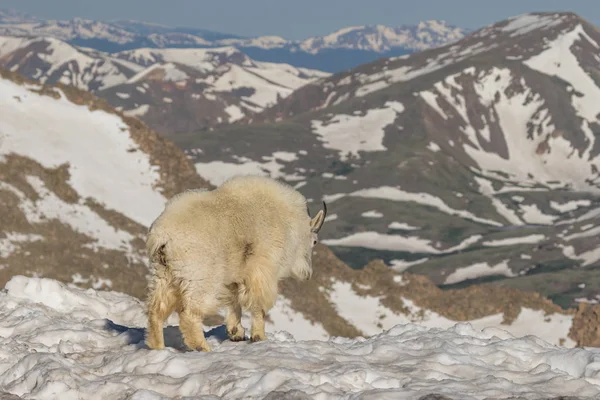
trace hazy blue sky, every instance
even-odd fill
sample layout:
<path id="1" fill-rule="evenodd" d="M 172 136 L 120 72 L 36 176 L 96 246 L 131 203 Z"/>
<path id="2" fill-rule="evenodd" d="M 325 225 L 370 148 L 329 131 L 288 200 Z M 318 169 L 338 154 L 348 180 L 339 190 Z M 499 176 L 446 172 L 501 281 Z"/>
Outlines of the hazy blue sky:
<path id="1" fill-rule="evenodd" d="M 468 28 L 476 28 L 521 13 L 535 11 L 573 11 L 595 24 L 600 26 L 600 8 L 597 0 L 298 0 L 60 0 L 0 0 L 0 8 L 12 8 L 42 17 L 65 19 L 77 17 L 108 20 L 115 19 L 135 19 L 162 23 L 166 25 L 196 27 L 246 36 L 263 35 L 277 35 L 292 39 L 301 39 L 311 36 L 325 34 L 345 26 L 373 24 L 395 25 L 408 24 L 427 19 L 443 19 L 453 24 Z"/>

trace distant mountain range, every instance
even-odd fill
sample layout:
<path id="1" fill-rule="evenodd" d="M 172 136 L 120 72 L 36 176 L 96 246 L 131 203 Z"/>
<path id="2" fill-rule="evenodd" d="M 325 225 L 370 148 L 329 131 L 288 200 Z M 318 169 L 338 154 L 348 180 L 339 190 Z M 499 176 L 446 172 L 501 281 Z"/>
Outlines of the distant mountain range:
<path id="1" fill-rule="evenodd" d="M 291 41 L 278 36 L 265 36 L 248 38 L 193 28 L 177 28 L 156 24 L 137 21 L 127 21 L 105 22 L 77 18 L 70 20 L 46 20 L 14 12 L 0 10 L 0 34 L 8 35 L 49 36 L 77 46 L 87 47 L 110 53 L 141 48 L 203 48 L 232 46 L 242 50 L 250 57 L 258 61 L 284 63 L 299 67 L 319 70 L 333 73 L 351 68 L 384 57 L 397 56 L 447 44 L 463 37 L 469 32 L 465 29 L 453 26 L 441 21 L 431 20 L 408 26 L 390 27 L 380 25 L 347 27 L 322 37 L 313 37 L 299 41 Z"/>
<path id="2" fill-rule="evenodd" d="M 78 47 L 58 39 L 49 37 L 0 36 L 0 66 L 42 83 L 60 83 L 73 86 L 93 93 L 108 100 L 113 106 L 131 116 L 138 116 L 160 133 L 167 134 L 207 130 L 217 125 L 233 122 L 251 113 L 259 112 L 290 94 L 296 89 L 313 80 L 331 75 L 324 72 L 294 67 L 287 64 L 260 62 L 251 59 L 235 47 L 174 49 L 139 49 L 110 54 L 87 48 Z"/>

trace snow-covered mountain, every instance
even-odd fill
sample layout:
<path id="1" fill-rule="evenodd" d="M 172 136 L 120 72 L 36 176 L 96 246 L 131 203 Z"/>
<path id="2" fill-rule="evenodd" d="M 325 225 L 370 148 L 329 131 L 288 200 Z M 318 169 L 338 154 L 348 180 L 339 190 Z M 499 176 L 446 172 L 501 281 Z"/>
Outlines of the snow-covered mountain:
<path id="1" fill-rule="evenodd" d="M 73 86 L 80 89 L 95 92 L 126 82 L 129 78 L 142 70 L 142 66 L 112 57 L 108 54 L 91 49 L 76 47 L 55 38 L 37 38 L 13 36 L 0 36 L 0 66 L 42 83 L 60 83 Z"/>
<path id="2" fill-rule="evenodd" d="M 390 27 L 380 25 L 347 27 L 321 37 L 313 37 L 303 40 L 293 41 L 277 36 L 266 36 L 246 38 L 199 29 L 187 28 L 174 28 L 161 25 L 135 21 L 102 22 L 77 18 L 70 20 L 44 20 L 21 17 L 10 18 L 10 13 L 5 11 L 6 18 L 0 19 L 0 34 L 15 36 L 19 35 L 51 37 L 76 45 L 108 52 L 114 52 L 146 47 L 153 48 L 197 48 L 233 46 L 243 51 L 253 58 L 260 61 L 291 64 L 295 66 L 332 72 L 337 72 L 386 56 L 400 55 L 446 44 L 457 40 L 465 36 L 467 30 L 450 25 L 443 21 L 431 20 L 408 26 Z"/>
<path id="3" fill-rule="evenodd" d="M 3 399 L 22 398 L 151 399 L 183 398 L 258 399 L 378 398 L 437 400 L 490 399 L 556 399 L 582 400 L 600 397 L 600 353 L 595 349 L 568 349 L 555 346 L 524 331 L 513 334 L 494 327 L 484 329 L 465 323 L 446 328 L 431 328 L 409 323 L 396 324 L 383 333 L 367 338 L 335 338 L 307 341 L 298 338 L 306 326 L 277 324 L 267 327 L 268 340 L 259 343 L 229 342 L 223 326 L 207 327 L 205 333 L 213 351 L 209 353 L 181 352 L 182 342 L 176 315 L 169 320 L 165 329 L 166 350 L 149 351 L 143 343 L 146 320 L 141 302 L 124 294 L 71 288 L 52 280 L 15 276 L 0 294 L 0 345 L 2 357 L 0 372 L 0 395 Z M 351 298 L 346 307 L 353 307 Z"/>
<path id="4" fill-rule="evenodd" d="M 138 120 L 119 115 L 105 102 L 85 92 L 67 86 L 59 87 L 44 86 L 25 81 L 19 75 L 0 69 L 0 204 L 0 286 L 16 274 L 48 277 L 99 288 L 106 288 L 140 294 L 144 292 L 147 271 L 144 239 L 147 228 L 172 195 L 188 188 L 210 186 L 195 173 L 193 167 L 179 149 L 150 130 Z"/>
<path id="5" fill-rule="evenodd" d="M 75 46 L 54 38 L 38 38 L 11 36 L 0 36 L 0 66 L 43 83 L 61 83 L 89 91 L 108 100 L 111 104 L 129 115 L 139 117 L 160 133 L 171 134 L 181 132 L 191 132 L 240 119 L 248 113 L 261 111 L 310 81 L 330 75 L 323 72 L 293 67 L 289 65 L 254 61 L 234 47 L 202 49 L 140 49 L 111 54 Z"/>
<path id="6" fill-rule="evenodd" d="M 269 109 L 233 126 L 216 132 L 229 149 L 225 154 L 211 138 L 189 137 L 179 142 L 193 159 L 200 175 L 216 184 L 232 174 L 253 172 L 271 175 L 290 182 L 315 203 L 327 200 L 331 219 L 324 225 L 325 242 L 343 260 L 358 269 L 375 257 L 398 269 L 426 275 L 439 285 L 461 288 L 476 282 L 538 291 L 566 307 L 595 298 L 600 292 L 600 241 L 599 182 L 600 150 L 596 137 L 600 131 L 600 87 L 598 83 L 600 30 L 572 13 L 538 13 L 521 15 L 481 29 L 453 44 L 401 57 L 385 59 L 305 85 Z"/>
<path id="7" fill-rule="evenodd" d="M 317 54 L 327 50 L 336 49 L 371 51 L 379 53 L 387 52 L 397 48 L 402 48 L 408 50 L 422 50 L 447 44 L 463 38 L 468 30 L 449 25 L 445 21 L 429 20 L 410 26 L 391 27 L 380 25 L 356 26 L 344 28 L 321 37 L 317 36 L 299 41 L 289 41 L 277 36 L 272 36 L 243 39 L 234 38 L 221 40 L 220 42 L 243 47 L 256 47 L 264 49 L 288 48 L 313 54 Z"/>

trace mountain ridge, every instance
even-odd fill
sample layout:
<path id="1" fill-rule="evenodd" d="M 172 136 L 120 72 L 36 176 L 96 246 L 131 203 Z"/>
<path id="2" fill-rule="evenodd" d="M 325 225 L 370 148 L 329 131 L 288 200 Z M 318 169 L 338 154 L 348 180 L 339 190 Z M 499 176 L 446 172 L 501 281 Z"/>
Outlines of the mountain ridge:
<path id="1" fill-rule="evenodd" d="M 54 38 L 0 36 L 0 65 L 42 83 L 59 83 L 68 84 L 89 91 L 107 100 L 114 106 L 131 116 L 138 116 L 160 133 L 168 135 L 200 129 L 209 129 L 217 124 L 230 122 L 243 117 L 246 113 L 258 111 L 291 93 L 296 88 L 314 79 L 329 75 L 325 72 L 294 67 L 289 65 L 260 62 L 250 58 L 235 47 L 196 49 L 150 49 L 146 48 L 116 53 L 104 53 L 96 50 L 78 47 Z"/>
<path id="2" fill-rule="evenodd" d="M 447 43 L 462 38 L 469 31 L 448 24 L 444 21 L 433 20 L 423 21 L 415 24 L 392 27 L 373 25 L 346 27 L 321 37 L 312 37 L 302 40 L 288 40 L 278 36 L 263 36 L 247 38 L 192 28 L 175 28 L 138 21 L 124 21 L 106 22 L 76 18 L 69 20 L 19 19 L 18 14 L 4 22 L 0 13 L 0 34 L 15 36 L 20 35 L 51 36 L 78 46 L 91 48 L 110 53 L 145 47 L 156 48 L 198 48 L 232 46 L 238 48 L 259 61 L 285 63 L 300 67 L 335 72 L 386 56 L 400 55 Z"/>

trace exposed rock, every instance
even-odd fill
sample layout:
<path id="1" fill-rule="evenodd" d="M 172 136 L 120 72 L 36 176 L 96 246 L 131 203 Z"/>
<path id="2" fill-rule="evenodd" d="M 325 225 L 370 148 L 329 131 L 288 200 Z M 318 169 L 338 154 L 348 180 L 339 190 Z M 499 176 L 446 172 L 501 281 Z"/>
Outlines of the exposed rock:
<path id="1" fill-rule="evenodd" d="M 568 335 L 574 340 L 575 340 L 578 347 L 600 347 L 600 306 L 586 303 L 580 303 L 574 317 L 572 326 Z"/>

